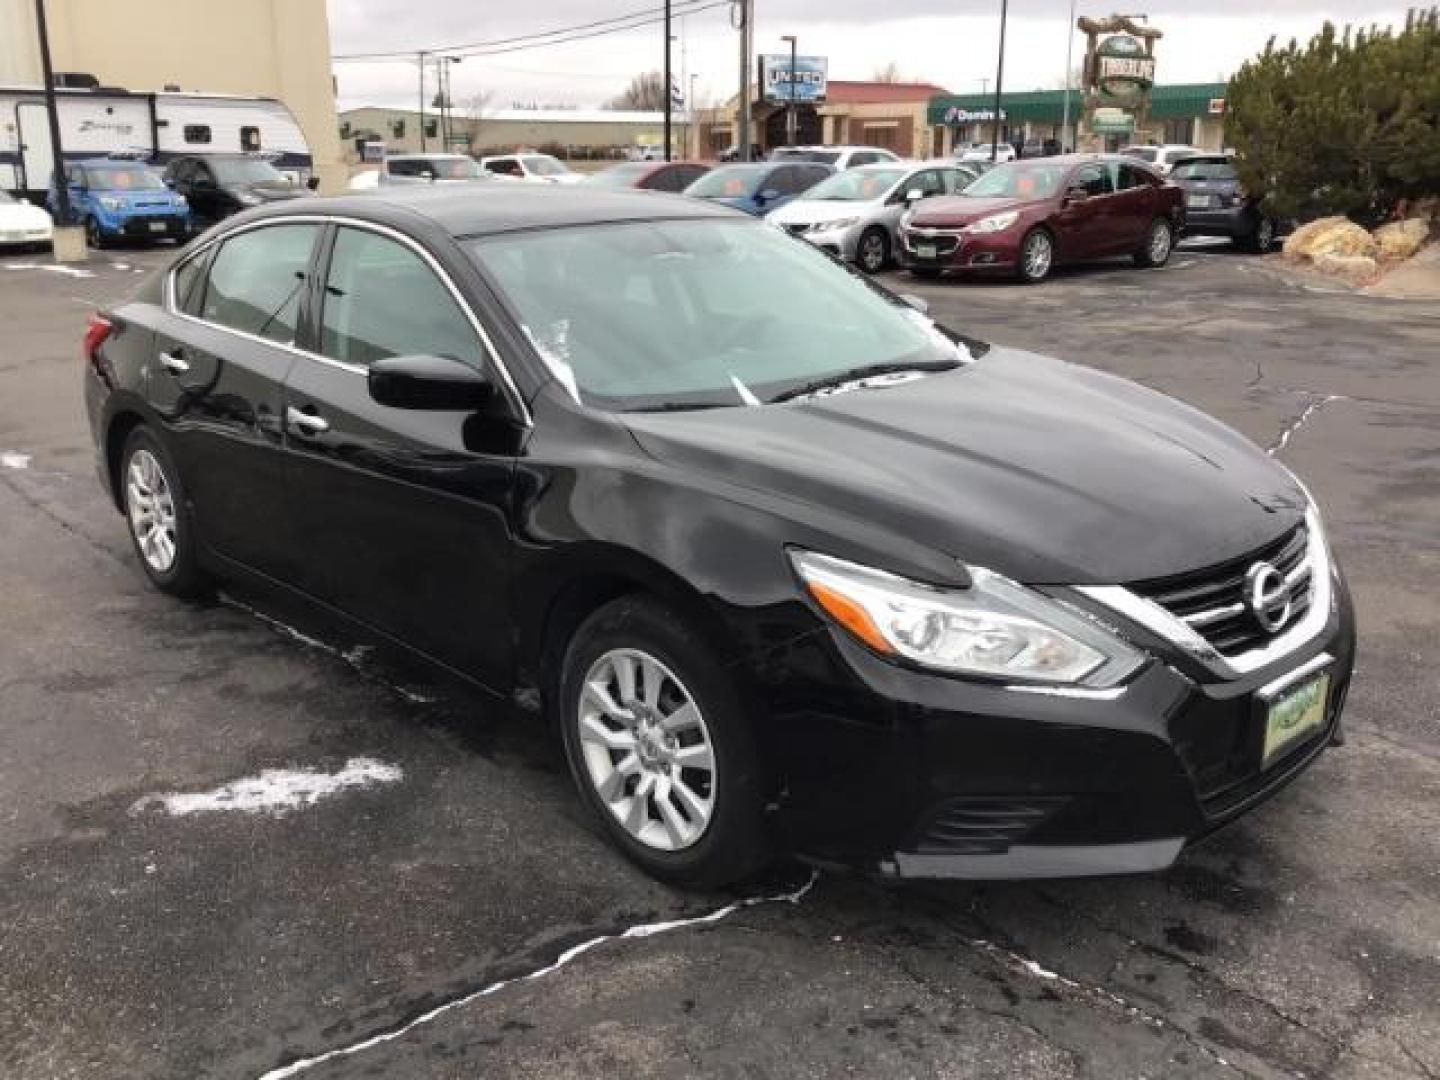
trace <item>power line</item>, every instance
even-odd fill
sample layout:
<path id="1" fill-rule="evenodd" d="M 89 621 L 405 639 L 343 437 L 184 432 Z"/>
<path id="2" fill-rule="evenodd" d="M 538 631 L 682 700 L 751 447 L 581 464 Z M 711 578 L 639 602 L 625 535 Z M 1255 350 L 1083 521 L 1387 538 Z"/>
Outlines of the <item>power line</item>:
<path id="1" fill-rule="evenodd" d="M 663 21 L 663 8 L 653 7 L 586 23 L 577 24 L 519 36 L 451 46 L 435 46 L 424 49 L 395 50 L 366 53 L 335 54 L 331 60 L 337 62 L 355 62 L 401 60 L 410 61 L 418 52 L 460 55 L 491 55 L 594 37 L 638 28 Z M 675 11 L 688 14 L 728 5 L 729 0 L 676 0 Z"/>

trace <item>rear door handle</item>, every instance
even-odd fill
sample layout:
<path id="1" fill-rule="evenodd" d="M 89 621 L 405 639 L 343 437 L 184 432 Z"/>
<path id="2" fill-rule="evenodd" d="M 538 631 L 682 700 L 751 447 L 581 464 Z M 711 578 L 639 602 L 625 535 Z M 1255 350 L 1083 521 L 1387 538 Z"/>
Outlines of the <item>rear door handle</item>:
<path id="1" fill-rule="evenodd" d="M 189 362 L 185 360 L 180 349 L 169 352 L 161 352 L 158 356 L 163 367 L 172 374 L 183 374 L 189 372 L 190 368 Z"/>
<path id="2" fill-rule="evenodd" d="M 291 406 L 287 406 L 285 416 L 287 423 L 305 433 L 311 435 L 324 433 L 329 430 L 330 425 L 323 417 L 302 411 Z"/>

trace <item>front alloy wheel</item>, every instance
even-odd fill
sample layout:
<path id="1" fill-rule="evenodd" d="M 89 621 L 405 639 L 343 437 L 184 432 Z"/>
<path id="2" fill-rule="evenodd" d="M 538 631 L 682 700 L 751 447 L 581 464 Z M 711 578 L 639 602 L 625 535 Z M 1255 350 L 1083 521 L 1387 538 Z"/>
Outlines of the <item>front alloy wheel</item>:
<path id="1" fill-rule="evenodd" d="M 1148 268 L 1157 268 L 1167 263 L 1173 248 L 1174 235 L 1172 227 L 1169 222 L 1163 219 L 1157 219 L 1152 224 L 1146 234 L 1145 242 L 1135 256 L 1135 262 L 1140 266 Z"/>
<path id="2" fill-rule="evenodd" d="M 882 229 L 871 227 L 861 237 L 858 244 L 858 262 L 862 270 L 869 275 L 881 272 L 889 262 L 889 243 L 885 233 Z"/>
<path id="3" fill-rule="evenodd" d="M 1262 216 L 1257 223 L 1255 231 L 1252 235 L 1250 243 L 1251 250 L 1258 254 L 1266 254 L 1271 250 L 1274 244 L 1276 231 L 1274 220 L 1267 216 Z"/>
<path id="4" fill-rule="evenodd" d="M 1039 228 L 1026 235 L 1021 244 L 1019 264 L 1019 273 L 1022 280 L 1027 283 L 1039 283 L 1048 276 L 1053 265 L 1054 250 L 1053 241 L 1048 233 Z"/>

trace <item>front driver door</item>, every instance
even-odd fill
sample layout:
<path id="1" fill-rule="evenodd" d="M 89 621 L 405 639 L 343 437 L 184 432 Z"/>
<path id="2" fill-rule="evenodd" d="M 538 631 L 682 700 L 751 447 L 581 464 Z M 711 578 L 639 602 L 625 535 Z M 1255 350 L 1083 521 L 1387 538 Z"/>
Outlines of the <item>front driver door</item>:
<path id="1" fill-rule="evenodd" d="M 492 357 L 462 304 L 420 246 L 393 233 L 356 225 L 336 226 L 329 241 L 328 266 L 315 292 L 317 311 L 308 344 L 317 356 L 296 360 L 285 391 L 289 487 L 306 551 L 301 587 L 317 598 L 498 690 L 508 685 L 512 652 L 510 591 L 511 537 L 508 514 L 516 441 L 514 426 L 505 415 L 399 409 L 380 405 L 368 393 L 367 368 L 381 358 L 404 355 L 447 356 L 471 365 L 499 381 Z"/>

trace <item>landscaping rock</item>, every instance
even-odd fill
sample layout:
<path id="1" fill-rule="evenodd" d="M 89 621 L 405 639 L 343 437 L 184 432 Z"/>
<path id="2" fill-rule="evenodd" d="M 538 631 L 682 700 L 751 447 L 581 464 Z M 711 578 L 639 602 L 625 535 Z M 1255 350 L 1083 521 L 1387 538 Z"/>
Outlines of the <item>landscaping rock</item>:
<path id="1" fill-rule="evenodd" d="M 1341 278 L 1352 284 L 1360 286 L 1371 284 L 1379 277 L 1379 267 L 1376 259 L 1367 255 L 1343 255 L 1324 253 L 1314 259 L 1314 267 L 1321 272 Z"/>
<path id="2" fill-rule="evenodd" d="M 1379 257 L 1386 260 L 1399 261 L 1410 258 L 1427 242 L 1430 231 L 1429 219 L 1414 217 L 1387 224 L 1377 229 L 1373 235 L 1377 244 Z"/>
<path id="3" fill-rule="evenodd" d="M 1345 218 L 1339 216 L 1319 219 L 1301 226 L 1288 237 L 1284 246 L 1284 254 L 1289 258 L 1319 260 L 1320 256 L 1361 257 L 1373 259 L 1378 252 L 1378 244 L 1368 231 Z"/>

